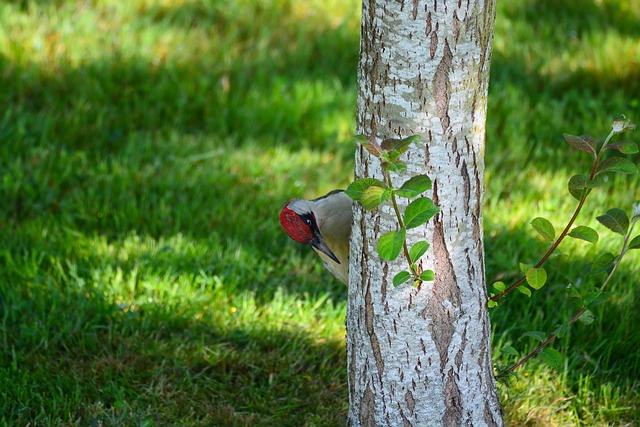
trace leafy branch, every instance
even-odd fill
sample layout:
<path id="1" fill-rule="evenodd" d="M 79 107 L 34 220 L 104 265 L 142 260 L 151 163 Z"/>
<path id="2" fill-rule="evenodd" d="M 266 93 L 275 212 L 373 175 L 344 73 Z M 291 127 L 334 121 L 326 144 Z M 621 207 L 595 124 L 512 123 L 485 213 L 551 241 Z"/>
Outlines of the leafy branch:
<path id="1" fill-rule="evenodd" d="M 427 175 L 421 174 L 411 177 L 398 188 L 394 188 L 391 179 L 391 172 L 402 172 L 406 170 L 406 164 L 399 160 L 400 156 L 407 151 L 412 143 L 418 143 L 420 138 L 418 134 L 402 139 L 386 139 L 379 145 L 373 137 L 357 134 L 356 138 L 368 152 L 380 160 L 383 174 L 383 181 L 373 178 L 364 178 L 356 180 L 347 188 L 346 192 L 353 200 L 361 202 L 364 208 L 369 211 L 377 208 L 385 202 L 390 201 L 396 217 L 397 228 L 381 235 L 378 241 L 377 248 L 380 258 L 386 261 L 394 261 L 402 252 L 408 264 L 408 269 L 396 274 L 393 279 L 393 283 L 396 287 L 412 279 L 415 287 L 419 287 L 423 281 L 429 281 L 434 279 L 434 273 L 430 270 L 422 271 L 416 262 L 426 253 L 430 245 L 425 241 L 418 241 L 409 248 L 406 239 L 407 230 L 421 226 L 438 213 L 439 209 L 428 196 L 419 196 L 432 188 L 432 182 Z M 404 214 L 400 212 L 397 197 L 413 199 L 405 209 Z"/>
<path id="2" fill-rule="evenodd" d="M 488 304 L 491 308 L 497 306 L 497 300 L 516 288 L 531 297 L 531 290 L 526 286 L 520 286 L 526 282 L 533 289 L 540 289 L 546 283 L 547 275 L 542 265 L 558 247 L 566 236 L 584 240 L 594 244 L 598 242 L 599 236 L 597 232 L 589 227 L 579 226 L 571 229 L 592 189 L 602 185 L 604 174 L 610 172 L 628 174 L 638 174 L 637 166 L 625 157 L 615 156 L 602 160 L 603 154 L 608 150 L 616 150 L 623 154 L 635 154 L 639 151 L 636 143 L 625 141 L 611 142 L 612 136 L 636 128 L 630 121 L 623 117 L 612 123 L 612 128 L 599 150 L 594 138 L 588 135 L 576 136 L 564 134 L 564 138 L 573 148 L 590 153 L 593 157 L 593 163 L 589 175 L 575 175 L 569 180 L 568 189 L 572 197 L 578 200 L 578 204 L 571 218 L 556 240 L 556 230 L 548 219 L 539 217 L 534 219 L 531 224 L 542 237 L 552 243 L 549 249 L 535 265 L 519 264 L 524 276 L 506 289 L 503 282 L 494 282 L 493 287 L 498 293 L 489 297 Z M 538 353 L 545 363 L 556 369 L 562 368 L 562 354 L 548 346 L 556 339 L 564 335 L 577 320 L 587 324 L 593 323 L 595 317 L 591 309 L 605 302 L 609 297 L 605 290 L 627 252 L 633 249 L 640 249 L 640 235 L 631 238 L 636 223 L 640 221 L 640 200 L 633 205 L 634 210 L 631 221 L 624 210 L 616 208 L 608 210 L 606 214 L 597 217 L 597 221 L 613 232 L 623 237 L 622 248 L 617 256 L 607 252 L 597 257 L 587 268 L 588 275 L 593 276 L 608 273 L 601 286 L 582 290 L 570 284 L 567 288 L 569 296 L 581 299 L 580 309 L 566 322 L 560 325 L 547 337 L 544 332 L 534 331 L 527 332 L 521 337 L 531 337 L 541 342 L 537 347 L 513 365 L 501 372 L 498 377 L 505 377 Z M 510 346 L 505 346 L 501 352 L 521 357 L 518 351 Z"/>
<path id="3" fill-rule="evenodd" d="M 597 274 L 608 271 L 608 275 L 600 287 L 591 289 L 588 293 L 582 296 L 575 287 L 569 287 L 570 295 L 581 299 L 582 306 L 569 321 L 557 327 L 555 331 L 533 350 L 510 367 L 499 373 L 497 377 L 505 377 L 536 355 L 540 353 L 546 363 L 559 370 L 562 365 L 562 357 L 558 351 L 547 347 L 555 339 L 564 335 L 572 324 L 579 320 L 587 324 L 593 323 L 595 317 L 591 309 L 605 302 L 610 297 L 605 293 L 605 289 L 611 280 L 626 253 L 633 249 L 640 249 L 640 234 L 631 239 L 632 232 L 636 224 L 640 219 L 640 200 L 634 204 L 634 214 L 631 220 L 631 226 L 628 216 L 622 209 L 611 209 L 604 215 L 597 218 L 599 222 L 612 231 L 623 236 L 623 241 L 621 251 L 617 256 L 607 253 L 599 257 L 590 267 L 590 274 Z M 502 351 L 519 356 L 515 349 L 510 347 Z M 528 333 L 528 336 L 541 338 L 540 334 Z"/>
<path id="4" fill-rule="evenodd" d="M 545 284 L 547 275 L 542 266 L 563 241 L 566 236 L 584 240 L 596 244 L 599 235 L 592 229 L 586 226 L 579 226 L 572 230 L 571 229 L 583 207 L 587 197 L 593 189 L 603 184 L 603 173 L 614 172 L 626 174 L 638 174 L 638 168 L 628 159 L 621 157 L 611 157 L 601 162 L 602 157 L 606 150 L 616 150 L 623 154 L 633 154 L 638 153 L 638 145 L 629 141 L 621 141 L 610 143 L 611 139 L 614 135 L 635 129 L 635 125 L 623 116 L 622 118 L 613 122 L 611 130 L 599 150 L 597 150 L 597 144 L 594 138 L 588 135 L 577 136 L 564 134 L 564 140 L 574 148 L 591 154 L 594 159 L 589 175 L 575 175 L 568 181 L 568 190 L 573 197 L 578 200 L 578 204 L 570 220 L 556 240 L 554 226 L 545 218 L 536 218 L 532 221 L 532 225 L 541 236 L 552 243 L 548 250 L 535 265 L 521 265 L 524 274 L 514 283 L 507 288 L 502 282 L 494 282 L 493 287 L 498 293 L 489 297 L 489 307 L 495 307 L 499 299 L 516 289 L 530 296 L 531 292 L 528 288 L 519 288 L 525 281 L 534 289 L 539 289 Z"/>

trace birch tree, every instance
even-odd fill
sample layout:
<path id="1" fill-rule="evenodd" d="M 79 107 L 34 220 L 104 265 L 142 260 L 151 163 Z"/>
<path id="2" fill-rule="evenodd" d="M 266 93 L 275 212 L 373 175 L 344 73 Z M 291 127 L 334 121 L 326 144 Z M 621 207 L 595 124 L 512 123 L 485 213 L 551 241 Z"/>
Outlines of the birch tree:
<path id="1" fill-rule="evenodd" d="M 381 234 L 398 226 L 392 207 L 386 204 L 369 213 L 355 203 L 350 255 L 350 279 L 347 313 L 347 340 L 350 408 L 349 426 L 413 426 L 502 425 L 502 414 L 492 369 L 489 320 L 485 289 L 482 216 L 486 103 L 496 0 L 427 0 L 399 1 L 363 0 L 358 86 L 357 132 L 380 140 L 418 134 L 422 141 L 401 156 L 408 169 L 400 174 L 392 174 L 393 184 L 400 184 L 412 175 L 426 174 L 434 181 L 430 196 L 441 210 L 427 225 L 407 231 L 407 241 L 427 240 L 432 245 L 419 262 L 421 268 L 435 271 L 435 280 L 414 288 L 410 282 L 394 288 L 391 278 L 406 267 L 406 261 L 401 258 L 388 263 L 381 260 L 376 251 L 376 243 Z M 383 179 L 379 161 L 360 146 L 356 154 L 356 178 L 369 177 Z"/>

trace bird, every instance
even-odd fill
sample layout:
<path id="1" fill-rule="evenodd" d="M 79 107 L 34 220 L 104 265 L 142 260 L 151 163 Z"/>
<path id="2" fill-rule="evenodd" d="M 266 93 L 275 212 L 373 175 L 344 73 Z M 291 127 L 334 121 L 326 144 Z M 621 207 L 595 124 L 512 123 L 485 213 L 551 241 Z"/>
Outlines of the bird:
<path id="1" fill-rule="evenodd" d="M 348 284 L 349 268 L 349 246 L 352 218 L 352 199 L 342 190 L 334 190 L 323 196 L 312 200 L 298 199 L 291 199 L 283 208 L 280 214 L 280 224 L 289 237 L 297 242 L 310 245 L 323 261 L 325 268 L 344 284 Z"/>

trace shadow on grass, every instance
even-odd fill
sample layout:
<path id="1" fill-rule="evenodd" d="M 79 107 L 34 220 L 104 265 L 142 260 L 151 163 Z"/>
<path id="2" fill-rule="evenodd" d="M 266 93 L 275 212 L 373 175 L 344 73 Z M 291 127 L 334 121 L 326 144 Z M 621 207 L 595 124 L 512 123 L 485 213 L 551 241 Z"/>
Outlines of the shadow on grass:
<path id="1" fill-rule="evenodd" d="M 627 69 L 623 75 L 592 69 L 579 68 L 552 75 L 542 72 L 539 65 L 526 65 L 532 60 L 527 52 L 510 53 L 508 57 L 495 50 L 492 59 L 487 118 L 487 168 L 495 170 L 508 169 L 523 169 L 532 165 L 542 172 L 562 171 L 569 174 L 571 170 L 580 171 L 588 170 L 591 165 L 589 158 L 570 149 L 562 137 L 563 133 L 579 135 L 590 134 L 599 142 L 603 141 L 610 129 L 611 122 L 623 113 L 636 124 L 640 117 L 640 67 Z M 626 138 L 638 140 L 633 133 Z M 638 163 L 637 156 L 630 158 Z M 546 52 L 554 52 L 551 46 Z"/>
<path id="2" fill-rule="evenodd" d="M 215 424 L 220 425 L 303 425 L 319 414 L 332 425 L 341 424 L 345 418 L 346 378 L 344 371 L 345 350 L 342 341 L 312 339 L 306 332 L 285 327 L 276 330 L 256 324 L 247 328 L 221 327 L 205 317 L 197 320 L 187 307 L 171 307 L 155 302 L 135 306 L 117 305 L 101 298 L 96 292 L 33 283 L 22 288 L 4 288 L 0 308 L 2 323 L 2 339 L 7 350 L 1 355 L 3 381 L 11 386 L 3 390 L 0 405 L 5 422 L 11 425 L 72 423 L 81 425 L 147 423 L 164 423 L 182 420 L 191 425 Z"/>
<path id="3" fill-rule="evenodd" d="M 502 3 L 496 28 L 509 33 L 497 36 L 492 58 L 488 105 L 487 136 L 487 167 L 497 169 L 522 168 L 531 163 L 544 172 L 567 168 L 567 150 L 563 151 L 557 147 L 566 148 L 561 134 L 591 134 L 601 142 L 608 132 L 611 121 L 623 113 L 636 123 L 640 117 L 640 67 L 631 60 L 634 42 L 640 32 L 640 16 L 622 7 L 623 3 L 582 0 L 561 3 L 545 0 Z M 571 155 L 569 164 L 576 164 L 580 170 L 588 166 L 588 159 L 578 155 Z M 528 46 L 525 38 L 537 39 Z"/>

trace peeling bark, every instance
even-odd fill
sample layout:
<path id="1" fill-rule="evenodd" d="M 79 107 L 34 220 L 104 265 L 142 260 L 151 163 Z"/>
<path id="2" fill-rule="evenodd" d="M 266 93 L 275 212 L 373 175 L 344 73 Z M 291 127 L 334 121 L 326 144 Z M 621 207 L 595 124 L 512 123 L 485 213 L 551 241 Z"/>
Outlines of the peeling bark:
<path id="1" fill-rule="evenodd" d="M 486 102 L 496 0 L 418 0 L 404 1 L 365 0 L 363 4 L 360 52 L 357 127 L 357 133 L 373 135 L 379 140 L 421 134 L 422 147 L 414 146 L 401 158 L 409 164 L 405 176 L 391 175 L 396 186 L 417 173 L 427 173 L 434 183 L 431 196 L 442 211 L 425 227 L 409 230 L 407 237 L 409 242 L 426 239 L 432 246 L 420 262 L 421 268 L 435 270 L 435 280 L 416 289 L 409 284 L 394 289 L 391 278 L 407 265 L 403 258 L 388 264 L 380 260 L 375 250 L 379 235 L 396 227 L 392 207 L 384 205 L 372 213 L 355 206 L 351 241 L 349 298 L 347 312 L 347 328 L 350 413 L 349 426 L 413 426 L 502 425 L 502 411 L 496 390 L 491 361 L 490 326 L 486 303 L 482 233 L 482 207 Z M 382 178 L 379 162 L 360 147 L 356 154 L 356 177 Z"/>

